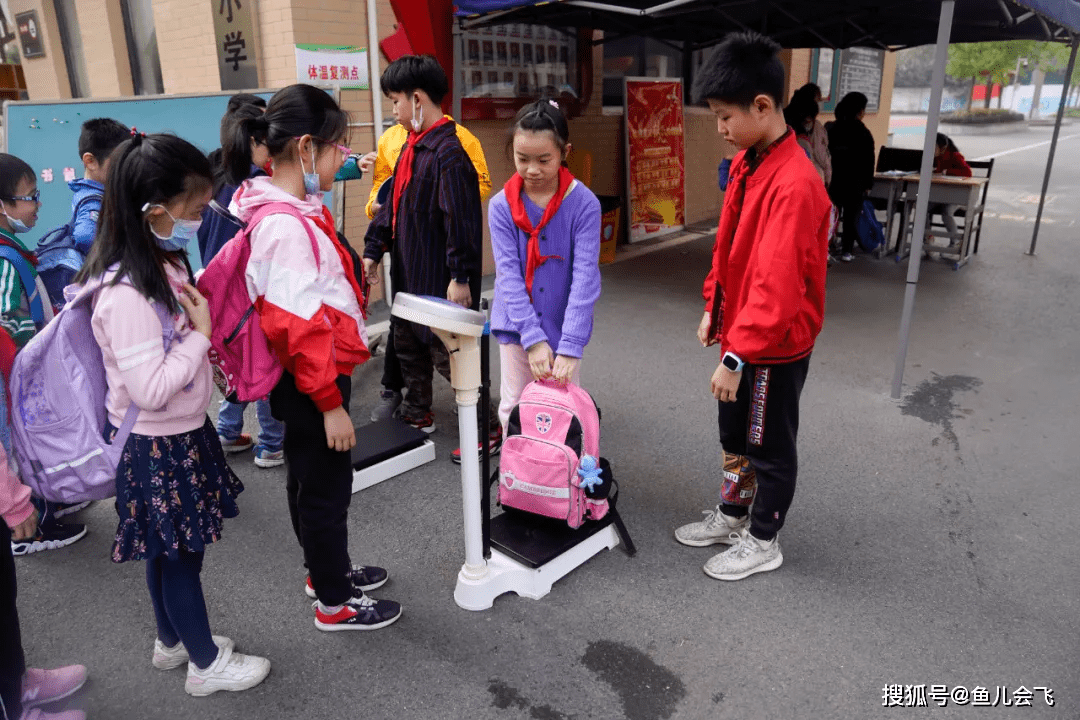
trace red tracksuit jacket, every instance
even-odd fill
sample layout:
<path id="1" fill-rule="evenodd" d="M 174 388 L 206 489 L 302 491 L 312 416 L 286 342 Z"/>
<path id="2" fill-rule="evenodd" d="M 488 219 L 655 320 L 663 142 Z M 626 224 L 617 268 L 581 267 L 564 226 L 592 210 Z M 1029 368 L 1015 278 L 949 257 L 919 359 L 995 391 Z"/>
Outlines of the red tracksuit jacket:
<path id="1" fill-rule="evenodd" d="M 823 323 L 828 240 L 832 207 L 821 178 L 791 132 L 768 151 L 757 168 L 748 176 L 741 204 L 738 190 L 729 185 L 723 204 L 711 269 L 702 289 L 707 311 L 714 318 L 710 335 L 720 343 L 721 353 L 731 351 L 749 364 L 777 364 L 791 362 L 809 356 Z M 732 177 L 737 178 L 748 169 L 744 150 L 733 160 Z"/>

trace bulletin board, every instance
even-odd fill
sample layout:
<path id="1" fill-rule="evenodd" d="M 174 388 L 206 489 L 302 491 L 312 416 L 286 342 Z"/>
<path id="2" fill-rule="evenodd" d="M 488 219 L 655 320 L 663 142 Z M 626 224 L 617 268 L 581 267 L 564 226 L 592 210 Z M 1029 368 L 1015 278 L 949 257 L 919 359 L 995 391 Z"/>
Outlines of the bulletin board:
<path id="1" fill-rule="evenodd" d="M 212 94 L 143 96 L 113 100 L 33 102 L 7 102 L 4 106 L 4 151 L 25 160 L 35 171 L 42 204 L 35 227 L 22 238 L 33 249 L 42 236 L 70 219 L 72 193 L 65 180 L 83 176 L 83 166 L 77 149 L 82 123 L 91 118 L 110 117 L 146 133 L 171 132 L 187 140 L 207 153 L 220 146 L 220 122 L 233 92 Z M 198 265 L 199 250 L 193 246 L 189 251 L 193 264 Z M 273 91 L 254 91 L 268 101 Z"/>
<path id="2" fill-rule="evenodd" d="M 823 111 L 833 112 L 838 101 L 847 93 L 857 91 L 866 95 L 868 100 L 867 113 L 875 113 L 879 111 L 885 51 L 877 48 L 855 47 L 837 51 L 827 48 L 814 50 L 811 62 L 810 82 L 817 84 L 822 89 Z"/>

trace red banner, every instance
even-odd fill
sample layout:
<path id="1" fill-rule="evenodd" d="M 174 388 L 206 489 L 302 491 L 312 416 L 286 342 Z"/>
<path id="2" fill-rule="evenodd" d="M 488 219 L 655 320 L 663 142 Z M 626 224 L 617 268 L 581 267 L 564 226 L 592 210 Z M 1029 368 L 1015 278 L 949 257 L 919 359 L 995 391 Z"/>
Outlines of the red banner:
<path id="1" fill-rule="evenodd" d="M 685 223 L 685 200 L 684 127 L 682 82 L 677 80 L 626 79 L 627 174 L 630 228 L 629 238 L 632 242 L 681 229 Z"/>

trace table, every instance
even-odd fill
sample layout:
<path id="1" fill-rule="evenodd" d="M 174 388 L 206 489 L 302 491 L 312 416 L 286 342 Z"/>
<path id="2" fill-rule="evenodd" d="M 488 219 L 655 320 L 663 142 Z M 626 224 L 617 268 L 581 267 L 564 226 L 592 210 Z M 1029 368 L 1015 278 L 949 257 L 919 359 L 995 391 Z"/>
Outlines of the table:
<path id="1" fill-rule="evenodd" d="M 989 182 L 988 178 L 934 175 L 931 182 L 929 202 L 933 204 L 957 205 L 965 210 L 965 218 L 960 246 L 954 249 L 938 248 L 933 251 L 953 260 L 955 270 L 967 263 L 971 254 L 971 230 L 984 186 Z M 876 173 L 874 179 L 874 184 L 868 195 L 887 200 L 886 245 L 891 233 L 897 201 L 903 203 L 903 224 L 897 238 L 896 257 L 898 262 L 906 257 L 912 231 L 911 213 L 916 200 L 920 176 L 915 174 Z M 944 237 L 948 236 L 934 232 L 935 236 Z"/>

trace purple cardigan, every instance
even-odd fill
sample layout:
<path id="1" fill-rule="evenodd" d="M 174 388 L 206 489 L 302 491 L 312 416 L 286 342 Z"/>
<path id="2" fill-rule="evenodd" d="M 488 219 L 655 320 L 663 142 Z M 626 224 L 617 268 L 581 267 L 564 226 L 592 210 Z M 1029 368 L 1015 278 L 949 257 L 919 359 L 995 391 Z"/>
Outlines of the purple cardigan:
<path id="1" fill-rule="evenodd" d="M 577 182 L 540 236 L 540 254 L 558 256 L 563 259 L 551 258 L 535 271 L 532 303 L 526 291 L 525 276 L 528 236 L 515 226 L 504 190 L 500 191 L 489 203 L 489 224 L 496 271 L 495 293 L 491 323 L 492 332 L 501 344 L 517 343 L 526 349 L 546 340 L 557 355 L 580 358 L 591 337 L 594 305 L 600 295 L 601 279 L 598 265 L 600 241 L 600 205 L 596 196 L 582 183 Z M 544 212 L 523 193 L 523 198 L 531 223 L 538 224 Z"/>

